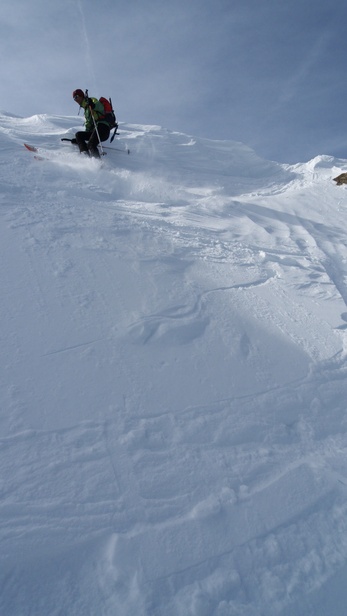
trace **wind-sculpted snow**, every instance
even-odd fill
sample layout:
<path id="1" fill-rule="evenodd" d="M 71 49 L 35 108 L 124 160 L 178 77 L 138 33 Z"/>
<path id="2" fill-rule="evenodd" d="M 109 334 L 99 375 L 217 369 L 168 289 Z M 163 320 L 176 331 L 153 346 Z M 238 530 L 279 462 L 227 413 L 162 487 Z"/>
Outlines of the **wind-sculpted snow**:
<path id="1" fill-rule="evenodd" d="M 347 296 L 346 187 L 336 187 L 331 179 L 347 168 L 347 161 L 323 156 L 292 166 L 262 160 L 246 146 L 235 142 L 203 140 L 151 126 L 121 124 L 119 136 L 101 162 L 80 157 L 71 146 L 59 140 L 77 131 L 79 119 L 41 115 L 23 119 L 4 113 L 0 115 L 0 198 L 1 364 L 0 611 L 7 616 L 96 616 L 344 616 L 346 603 L 347 525 L 346 401 L 347 397 Z M 22 146 L 24 141 L 40 146 L 46 160 L 39 161 Z"/>

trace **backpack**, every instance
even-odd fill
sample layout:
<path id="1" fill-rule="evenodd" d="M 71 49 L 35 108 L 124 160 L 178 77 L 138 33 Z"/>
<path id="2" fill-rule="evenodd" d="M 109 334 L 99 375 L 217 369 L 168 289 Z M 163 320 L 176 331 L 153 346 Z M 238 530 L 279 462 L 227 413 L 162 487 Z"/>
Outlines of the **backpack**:
<path id="1" fill-rule="evenodd" d="M 114 131 L 112 136 L 110 140 L 111 143 L 117 133 L 118 125 L 115 114 L 113 109 L 112 102 L 111 98 L 107 99 L 104 97 L 100 97 L 99 101 L 101 102 L 104 107 L 105 115 L 100 117 L 101 120 L 105 120 L 109 125 L 111 129 L 114 128 Z"/>
<path id="2" fill-rule="evenodd" d="M 99 118 L 108 122 L 111 128 L 114 128 L 116 123 L 116 118 L 113 110 L 112 105 L 111 99 L 108 100 L 104 97 L 100 97 L 99 102 L 103 105 L 105 114 Z"/>

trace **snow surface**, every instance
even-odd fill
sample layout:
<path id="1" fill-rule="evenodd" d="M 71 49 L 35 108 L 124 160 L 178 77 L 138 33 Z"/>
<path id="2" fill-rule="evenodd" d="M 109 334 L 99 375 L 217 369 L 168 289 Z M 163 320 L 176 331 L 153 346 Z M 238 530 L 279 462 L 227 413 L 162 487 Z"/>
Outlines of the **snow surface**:
<path id="1" fill-rule="evenodd" d="M 310 162 L 290 166 L 263 160 L 242 143 L 199 139 L 155 126 L 121 124 L 118 138 L 102 163 L 82 157 L 59 138 L 72 135 L 81 125 L 75 117 L 36 116 L 22 119 L 3 112 L 0 117 L 1 420 L 1 493 L 0 613 L 9 616 L 345 616 L 347 597 L 347 356 L 347 288 L 346 187 L 337 187 L 331 179 L 347 168 L 347 161 L 320 155 Z M 39 162 L 22 145 L 24 141 L 41 146 L 49 160 Z"/>

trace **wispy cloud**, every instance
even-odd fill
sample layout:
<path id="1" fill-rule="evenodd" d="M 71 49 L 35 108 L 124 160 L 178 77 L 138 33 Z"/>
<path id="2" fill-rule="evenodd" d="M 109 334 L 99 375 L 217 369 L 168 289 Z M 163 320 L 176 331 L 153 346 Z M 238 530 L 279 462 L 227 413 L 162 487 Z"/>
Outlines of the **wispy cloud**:
<path id="1" fill-rule="evenodd" d="M 291 102 L 298 94 L 301 86 L 307 79 L 313 67 L 321 62 L 327 47 L 332 38 L 332 33 L 330 30 L 322 33 L 315 42 L 296 70 L 291 77 L 289 77 L 280 91 L 276 107 L 278 108 Z"/>

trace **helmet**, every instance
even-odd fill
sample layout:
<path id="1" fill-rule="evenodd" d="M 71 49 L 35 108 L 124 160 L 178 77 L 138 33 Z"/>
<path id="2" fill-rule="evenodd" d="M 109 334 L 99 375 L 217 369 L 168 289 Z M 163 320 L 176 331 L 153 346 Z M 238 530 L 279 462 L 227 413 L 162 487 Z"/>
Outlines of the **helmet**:
<path id="1" fill-rule="evenodd" d="M 72 95 L 74 100 L 75 99 L 77 98 L 75 97 L 80 97 L 84 98 L 84 93 L 81 89 L 77 89 L 75 90 L 74 90 Z"/>

